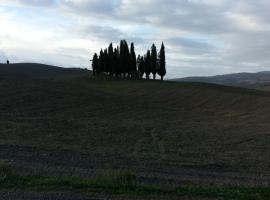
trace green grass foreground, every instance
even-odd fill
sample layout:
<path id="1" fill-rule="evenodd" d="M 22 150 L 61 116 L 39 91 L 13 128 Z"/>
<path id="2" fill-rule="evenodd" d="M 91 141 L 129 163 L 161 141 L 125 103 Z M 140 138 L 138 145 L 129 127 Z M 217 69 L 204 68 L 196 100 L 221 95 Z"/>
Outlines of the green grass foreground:
<path id="1" fill-rule="evenodd" d="M 138 182 L 136 176 L 133 172 L 125 170 L 112 170 L 107 172 L 103 175 L 95 179 L 83 179 L 76 177 L 66 177 L 68 176 L 57 177 L 34 174 L 21 173 L 13 169 L 7 165 L 0 165 L 0 189 L 13 189 L 37 191 L 74 191 L 101 194 L 116 195 L 139 196 L 188 196 L 192 197 L 196 196 L 203 197 L 208 197 L 239 200 L 265 200 L 270 198 L 270 185 L 258 186 L 224 185 L 220 186 L 195 184 L 175 185 L 171 184 L 144 184 Z"/>

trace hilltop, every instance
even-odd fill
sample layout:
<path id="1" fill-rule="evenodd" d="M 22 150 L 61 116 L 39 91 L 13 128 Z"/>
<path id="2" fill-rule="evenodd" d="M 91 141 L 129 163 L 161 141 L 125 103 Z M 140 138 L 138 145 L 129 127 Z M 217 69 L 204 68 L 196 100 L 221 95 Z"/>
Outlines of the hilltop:
<path id="1" fill-rule="evenodd" d="M 58 78 L 73 75 L 71 76 L 85 74 L 87 70 L 83 69 L 73 68 L 62 68 L 60 67 L 43 64 L 35 63 L 19 63 L 15 64 L 10 64 L 8 65 L 4 64 L 0 64 L 0 78 L 6 78 L 8 79 L 13 78 L 20 79 L 24 78 L 31 79 L 47 79 Z"/>
<path id="2" fill-rule="evenodd" d="M 227 182 L 263 183 L 270 180 L 269 156 L 270 128 L 269 122 L 270 104 L 270 93 L 267 92 L 201 83 L 183 83 L 152 81 L 138 81 L 120 80 L 108 81 L 97 79 L 91 79 L 87 70 L 73 69 L 66 69 L 36 64 L 19 64 L 15 65 L 0 65 L 0 130 L 1 134 L 0 147 L 0 155 L 3 160 L 10 163 L 17 169 L 22 171 L 39 172 L 55 175 L 74 175 L 84 177 L 92 177 L 98 175 L 104 170 L 122 168 L 131 170 L 137 173 L 141 179 L 152 182 L 174 181 L 178 182 L 189 181 L 195 181 L 216 183 Z"/>

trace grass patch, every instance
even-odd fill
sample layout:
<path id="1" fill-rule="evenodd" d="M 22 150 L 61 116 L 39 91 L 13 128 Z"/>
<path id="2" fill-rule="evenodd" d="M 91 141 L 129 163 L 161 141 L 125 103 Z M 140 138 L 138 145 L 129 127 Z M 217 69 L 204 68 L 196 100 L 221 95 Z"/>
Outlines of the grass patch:
<path id="1" fill-rule="evenodd" d="M 182 185 L 162 184 L 147 184 L 139 182 L 135 173 L 128 170 L 111 170 L 107 171 L 101 176 L 95 179 L 83 179 L 76 177 L 69 177 L 65 176 L 59 177 L 48 176 L 35 174 L 36 175 L 31 174 L 21 173 L 13 169 L 5 163 L 0 163 L 0 189 L 15 189 L 45 191 L 65 191 L 76 190 L 82 192 L 91 192 L 99 194 L 119 195 L 142 196 L 194 196 L 241 200 L 265 200 L 270 198 L 270 185 L 248 187 L 250 186 L 232 185 L 224 185 L 220 186 L 195 184 Z"/>

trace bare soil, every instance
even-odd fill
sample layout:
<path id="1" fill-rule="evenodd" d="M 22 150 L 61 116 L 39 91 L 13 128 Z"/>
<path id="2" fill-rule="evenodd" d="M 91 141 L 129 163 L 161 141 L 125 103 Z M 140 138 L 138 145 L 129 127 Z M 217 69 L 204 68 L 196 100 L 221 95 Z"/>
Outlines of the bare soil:
<path id="1" fill-rule="evenodd" d="M 270 179 L 270 93 L 268 92 L 196 83 L 175 83 L 154 81 L 102 80 L 94 80 L 89 78 L 89 72 L 84 70 L 65 70 L 60 68 L 44 67 L 34 67 L 30 64 L 23 65 L 0 65 L 0 159 L 12 164 L 17 170 L 54 175 L 73 175 L 83 177 L 94 177 L 108 169 L 123 168 L 135 171 L 142 180 L 153 182 L 165 181 L 182 182 L 243 183 L 257 184 L 262 183 L 269 183 Z"/>

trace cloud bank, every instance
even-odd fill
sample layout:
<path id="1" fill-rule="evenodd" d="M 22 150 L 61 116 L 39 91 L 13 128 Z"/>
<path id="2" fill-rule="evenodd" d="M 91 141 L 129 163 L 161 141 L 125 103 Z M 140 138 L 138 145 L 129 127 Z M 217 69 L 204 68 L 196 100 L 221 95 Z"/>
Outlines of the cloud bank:
<path id="1" fill-rule="evenodd" d="M 107 46 L 109 42 L 118 43 L 120 39 L 126 38 L 130 42 L 135 42 L 137 53 L 144 53 L 154 42 L 159 46 L 163 40 L 166 46 L 168 78 L 181 77 L 195 75 L 211 75 L 246 71 L 251 72 L 270 69 L 270 62 L 268 54 L 270 45 L 270 15 L 269 11 L 270 2 L 266 0 L 240 0 L 236 1 L 230 0 L 137 0 L 50 0 L 0 0 L 0 23 L 1 27 L 0 38 L 0 61 L 10 58 L 17 62 L 41 62 L 60 65 L 66 67 L 90 67 L 89 59 L 93 53 Z"/>

